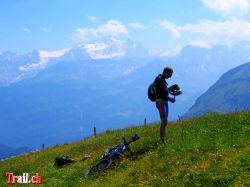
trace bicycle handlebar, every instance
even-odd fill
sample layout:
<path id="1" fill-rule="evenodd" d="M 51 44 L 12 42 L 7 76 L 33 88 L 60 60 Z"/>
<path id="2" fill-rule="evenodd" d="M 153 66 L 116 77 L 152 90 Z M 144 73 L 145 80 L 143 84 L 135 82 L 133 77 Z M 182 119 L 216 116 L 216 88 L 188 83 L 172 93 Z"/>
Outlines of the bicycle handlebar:
<path id="1" fill-rule="evenodd" d="M 125 146 L 129 146 L 129 144 L 139 139 L 140 138 L 139 135 L 135 134 L 128 143 L 125 138 L 126 137 L 122 137 L 122 138 L 124 142 Z"/>

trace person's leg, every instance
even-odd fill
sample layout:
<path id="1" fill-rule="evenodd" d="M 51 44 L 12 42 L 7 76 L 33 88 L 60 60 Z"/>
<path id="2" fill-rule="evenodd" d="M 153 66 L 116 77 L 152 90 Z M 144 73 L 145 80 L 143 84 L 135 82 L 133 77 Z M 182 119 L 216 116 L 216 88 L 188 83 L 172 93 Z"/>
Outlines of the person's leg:
<path id="1" fill-rule="evenodd" d="M 165 129 L 167 125 L 167 119 L 168 118 L 164 117 L 162 118 L 161 119 L 160 134 L 160 138 L 163 144 L 164 142 L 165 144 Z"/>
<path id="2" fill-rule="evenodd" d="M 167 122 L 168 112 L 168 106 L 167 102 L 158 102 L 157 101 L 156 106 L 159 111 L 161 120 L 160 133 L 160 138 L 163 143 L 165 142 L 164 137 L 165 139 L 165 130 L 168 120 Z"/>

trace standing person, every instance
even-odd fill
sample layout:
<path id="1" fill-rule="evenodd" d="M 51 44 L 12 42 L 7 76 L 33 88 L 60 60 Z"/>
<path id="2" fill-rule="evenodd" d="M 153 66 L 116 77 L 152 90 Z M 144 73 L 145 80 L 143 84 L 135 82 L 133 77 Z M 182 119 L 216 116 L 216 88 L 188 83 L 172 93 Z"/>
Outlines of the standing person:
<path id="1" fill-rule="evenodd" d="M 173 69 L 169 67 L 165 67 L 162 74 L 159 74 L 155 79 L 151 87 L 152 91 L 154 94 L 154 99 L 156 102 L 156 106 L 159 111 L 160 116 L 161 120 L 160 133 L 160 138 L 163 144 L 165 141 L 165 129 L 167 125 L 168 121 L 168 102 L 169 100 L 172 104 L 173 103 L 175 102 L 175 98 L 173 98 L 169 97 L 167 84 L 166 79 L 171 78 L 171 77 L 173 73 Z"/>

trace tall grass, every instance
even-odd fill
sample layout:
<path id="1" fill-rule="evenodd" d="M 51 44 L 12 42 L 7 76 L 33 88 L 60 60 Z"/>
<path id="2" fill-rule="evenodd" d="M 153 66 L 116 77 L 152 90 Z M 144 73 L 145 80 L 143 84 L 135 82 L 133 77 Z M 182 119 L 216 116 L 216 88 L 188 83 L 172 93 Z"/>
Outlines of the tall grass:
<path id="1" fill-rule="evenodd" d="M 43 186 L 55 187 L 68 186 L 246 186 L 250 185 L 250 111 L 240 112 L 241 113 L 222 114 L 210 113 L 198 118 L 194 118 L 182 121 L 169 123 L 166 130 L 166 144 L 161 144 L 159 140 L 159 124 L 153 124 L 145 126 L 139 126 L 115 131 L 109 130 L 105 133 L 74 143 L 61 146 L 57 146 L 34 153 L 21 156 L 0 162 L 0 186 L 5 186 L 7 181 L 6 172 L 9 171 L 13 172 L 17 175 L 27 172 L 33 175 L 38 172 L 43 176 Z M 131 158 L 128 154 L 124 154 L 116 165 L 105 171 L 87 179 L 83 178 L 84 173 L 99 159 L 105 149 L 116 145 L 121 142 L 121 136 L 129 138 L 136 133 L 142 137 L 136 142 L 130 145 L 137 156 Z M 53 167 L 55 156 L 69 155 L 78 162 L 60 169 Z M 85 154 L 91 155 L 90 159 L 84 161 L 80 161 Z"/>

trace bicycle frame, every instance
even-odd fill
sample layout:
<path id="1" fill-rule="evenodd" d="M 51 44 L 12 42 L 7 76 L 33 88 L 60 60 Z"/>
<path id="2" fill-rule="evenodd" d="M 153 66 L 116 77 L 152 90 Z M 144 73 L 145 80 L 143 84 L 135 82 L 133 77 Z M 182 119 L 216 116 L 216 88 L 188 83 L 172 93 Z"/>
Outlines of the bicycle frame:
<path id="1" fill-rule="evenodd" d="M 124 137 L 122 137 L 123 141 L 123 143 L 121 143 L 116 146 L 115 147 L 106 149 L 104 154 L 102 156 L 100 160 L 96 162 L 92 168 L 86 172 L 85 177 L 86 178 L 91 174 L 95 172 L 103 171 L 104 170 L 111 166 L 119 157 L 120 154 L 127 150 L 131 153 L 131 149 L 129 148 L 129 144 L 130 144 L 135 141 L 139 139 L 139 137 L 137 134 L 133 136 L 129 142 L 128 143 Z"/>

